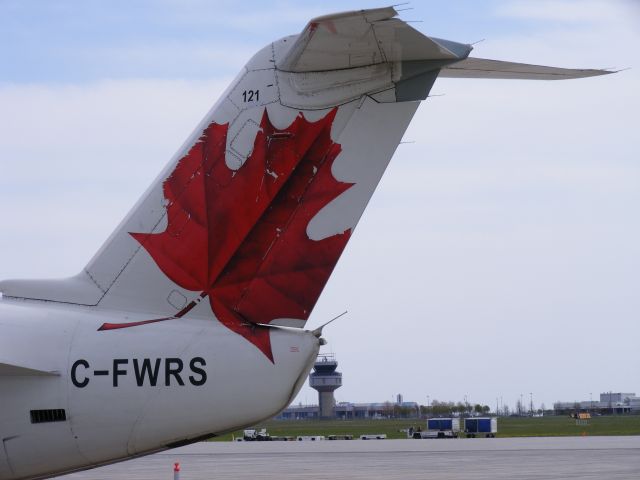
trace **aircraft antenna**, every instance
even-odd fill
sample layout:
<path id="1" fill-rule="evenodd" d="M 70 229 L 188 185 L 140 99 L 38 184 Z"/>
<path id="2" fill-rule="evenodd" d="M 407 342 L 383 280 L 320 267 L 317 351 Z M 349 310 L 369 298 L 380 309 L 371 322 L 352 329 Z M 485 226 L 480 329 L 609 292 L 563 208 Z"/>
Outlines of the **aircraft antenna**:
<path id="1" fill-rule="evenodd" d="M 313 330 L 312 332 L 316 337 L 320 337 L 322 333 L 323 328 L 332 323 L 336 320 L 345 315 L 349 312 L 345 310 L 345 311 L 338 315 L 319 327 Z"/>

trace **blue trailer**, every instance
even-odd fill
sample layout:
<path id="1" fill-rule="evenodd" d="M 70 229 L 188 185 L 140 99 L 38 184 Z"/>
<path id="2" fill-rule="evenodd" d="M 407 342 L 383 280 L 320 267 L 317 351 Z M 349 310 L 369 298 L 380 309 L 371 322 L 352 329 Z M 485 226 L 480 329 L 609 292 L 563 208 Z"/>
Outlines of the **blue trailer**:
<path id="1" fill-rule="evenodd" d="M 484 436 L 487 438 L 494 438 L 497 432 L 497 417 L 475 417 L 473 418 L 464 418 L 464 432 L 467 438 L 474 438 L 477 436 Z"/>
<path id="2" fill-rule="evenodd" d="M 426 428 L 425 430 L 411 431 L 409 435 L 412 438 L 418 439 L 435 438 L 456 438 L 460 430 L 460 420 L 457 418 L 432 418 L 427 420 Z"/>
<path id="3" fill-rule="evenodd" d="M 427 429 L 430 430 L 439 430 L 437 431 L 453 430 L 454 418 L 433 418 L 427 420 Z M 459 429 L 459 420 L 455 418 L 458 427 Z"/>

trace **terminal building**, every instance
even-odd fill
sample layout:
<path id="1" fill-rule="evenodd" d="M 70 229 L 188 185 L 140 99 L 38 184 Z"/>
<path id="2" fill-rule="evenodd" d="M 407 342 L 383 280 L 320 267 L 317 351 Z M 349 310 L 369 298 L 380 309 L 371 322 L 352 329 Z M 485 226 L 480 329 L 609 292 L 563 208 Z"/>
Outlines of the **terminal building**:
<path id="1" fill-rule="evenodd" d="M 340 402 L 335 405 L 334 416 L 328 418 L 343 419 L 377 419 L 398 416 L 409 418 L 415 418 L 419 417 L 419 406 L 417 402 L 403 402 L 402 403 L 392 402 L 360 403 Z M 291 405 L 275 418 L 285 420 L 296 420 L 326 418 L 320 416 L 320 409 L 319 405 Z"/>
<path id="2" fill-rule="evenodd" d="M 586 400 L 570 402 L 555 402 L 553 411 L 557 414 L 566 414 L 578 411 L 587 411 L 606 414 L 640 413 L 640 398 L 634 393 L 612 392 L 600 393 L 599 400 Z"/>

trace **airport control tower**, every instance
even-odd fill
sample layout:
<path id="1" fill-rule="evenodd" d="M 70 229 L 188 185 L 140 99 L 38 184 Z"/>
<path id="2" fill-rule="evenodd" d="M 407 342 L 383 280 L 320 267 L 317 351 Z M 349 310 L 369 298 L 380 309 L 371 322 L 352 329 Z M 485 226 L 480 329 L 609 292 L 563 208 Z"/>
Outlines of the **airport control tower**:
<path id="1" fill-rule="evenodd" d="M 314 370 L 310 375 L 308 384 L 319 392 L 319 412 L 320 418 L 333 418 L 335 415 L 335 404 L 334 391 L 338 388 L 342 386 L 342 374 L 336 371 L 338 364 L 333 354 L 319 354 L 314 365 Z"/>

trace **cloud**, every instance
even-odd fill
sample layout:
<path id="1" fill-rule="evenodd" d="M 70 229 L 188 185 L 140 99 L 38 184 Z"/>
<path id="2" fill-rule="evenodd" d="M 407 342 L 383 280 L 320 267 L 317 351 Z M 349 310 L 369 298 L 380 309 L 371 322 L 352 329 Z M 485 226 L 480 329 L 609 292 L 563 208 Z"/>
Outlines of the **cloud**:
<path id="1" fill-rule="evenodd" d="M 619 10 L 626 6 L 624 1 L 616 0 L 518 0 L 503 3 L 497 7 L 496 13 L 500 16 L 511 18 L 569 23 L 583 25 L 592 23 L 597 24 L 620 20 Z"/>
<path id="2" fill-rule="evenodd" d="M 638 16 L 632 13 L 628 3 L 618 0 L 608 1 L 594 0 L 576 1 L 572 0 L 546 1 L 519 0 L 500 4 L 496 11 L 498 17 L 512 18 L 530 21 L 522 32 L 515 30 L 509 34 L 490 37 L 488 41 L 479 45 L 473 55 L 510 59 L 531 63 L 541 63 L 580 68 L 622 68 L 635 66 L 640 60 L 640 52 L 631 46 L 640 43 L 640 32 L 637 27 Z"/>
<path id="3" fill-rule="evenodd" d="M 235 73 L 255 51 L 279 37 L 298 33 L 310 18 L 322 13 L 322 8 L 302 6 L 287 2 L 272 4 L 249 2 L 240 7 L 230 2 L 170 1 L 154 2 L 146 0 L 133 4 L 119 0 L 105 4 L 98 2 L 72 2 L 65 0 L 49 4 L 37 4 L 28 0 L 24 2 L 0 2 L 0 61 L 3 65 L 0 81 L 53 81 L 71 83 L 101 80 L 108 78 L 209 78 L 214 75 Z M 60 68 L 72 64 L 73 68 Z"/>
<path id="4" fill-rule="evenodd" d="M 272 32 L 283 27 L 293 28 L 288 34 L 299 33 L 310 19 L 327 13 L 325 7 L 301 5 L 299 3 L 291 2 L 257 3 L 240 9 L 235 2 L 227 2 L 227 8 L 221 8 L 217 3 L 215 8 L 211 8 L 211 3 L 200 0 L 191 0 L 187 2 L 169 0 L 164 2 L 169 8 L 171 20 L 195 26 L 205 24 L 211 27 L 221 27 L 246 32 Z"/>
<path id="5" fill-rule="evenodd" d="M 0 251 L 4 253 L 0 268 L 0 277 L 58 277 L 72 275 L 81 269 L 155 177 L 227 85 L 229 79 L 210 81 L 181 81 L 147 80 L 109 81 L 77 86 L 45 85 L 0 85 L 0 103 L 7 114 L 0 116 L 0 205 L 4 205 L 3 217 L 6 227 L 0 239 Z M 20 255 L 6 254 L 20 250 Z"/>

